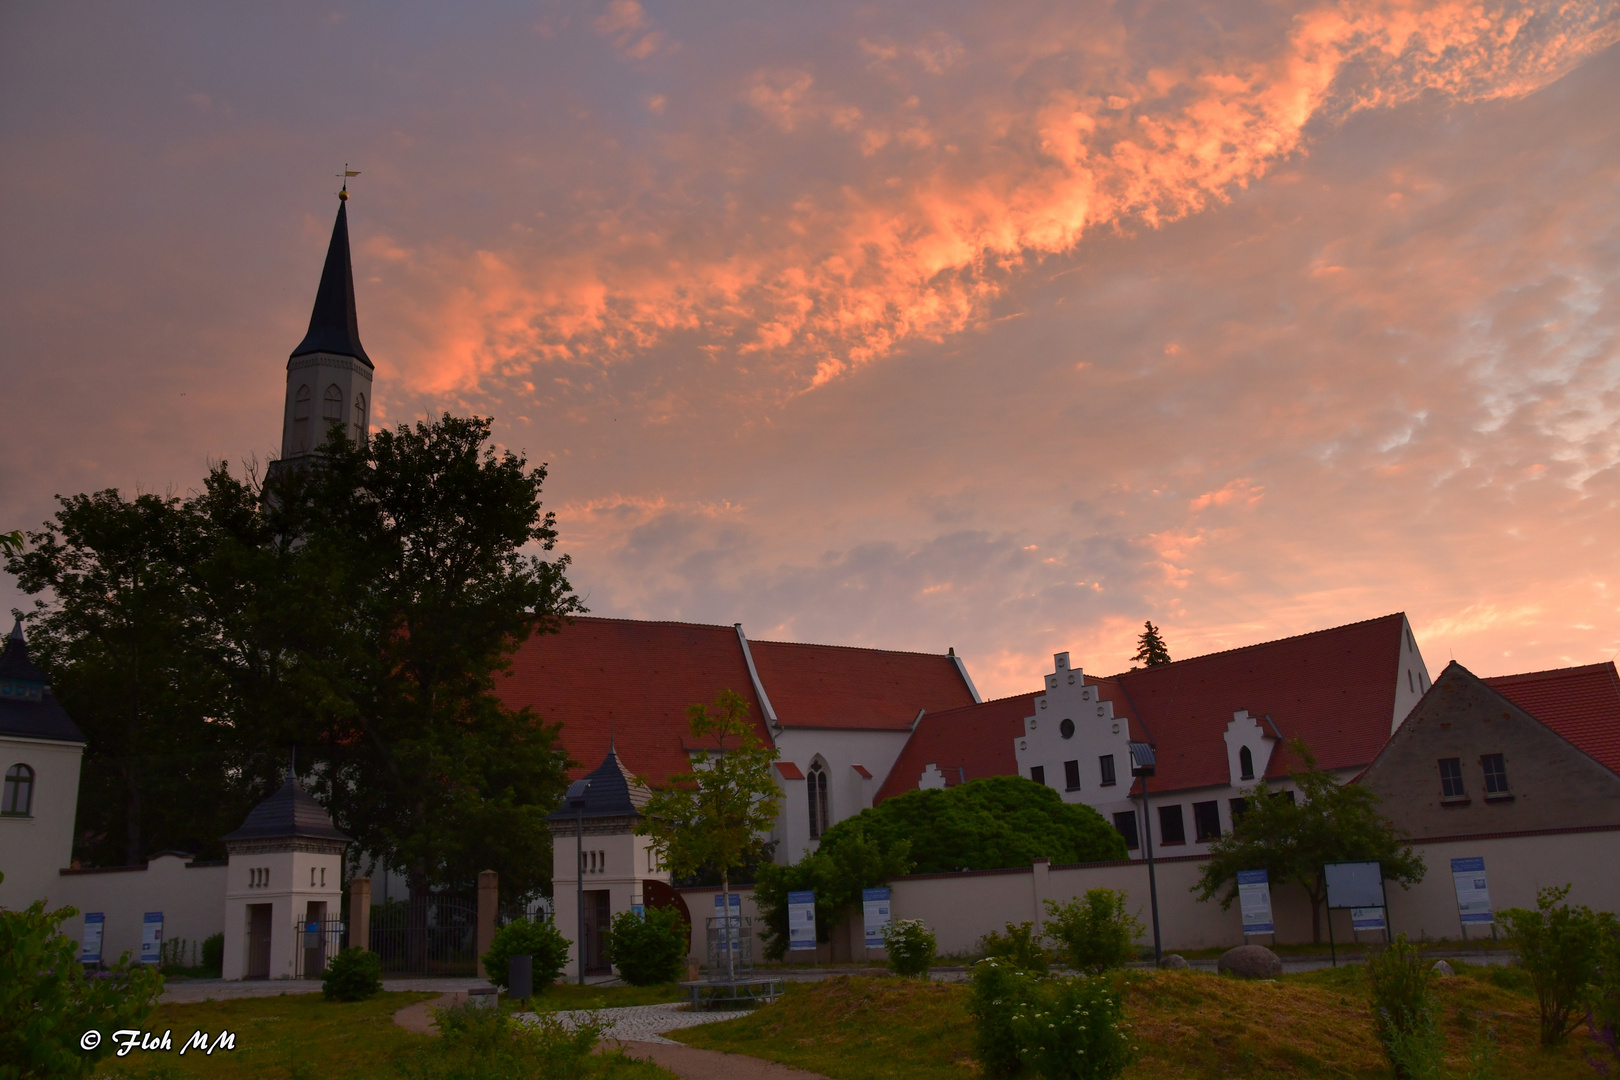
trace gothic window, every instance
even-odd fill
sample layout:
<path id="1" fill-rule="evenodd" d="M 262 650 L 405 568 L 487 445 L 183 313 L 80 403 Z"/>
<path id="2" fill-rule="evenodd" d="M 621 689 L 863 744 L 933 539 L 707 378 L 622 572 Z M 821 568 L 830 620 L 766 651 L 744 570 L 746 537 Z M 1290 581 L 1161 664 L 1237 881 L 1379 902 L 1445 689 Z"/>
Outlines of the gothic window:
<path id="1" fill-rule="evenodd" d="M 1249 780 L 1254 778 L 1253 755 L 1247 746 L 1242 746 L 1240 750 L 1239 758 L 1240 772 L 1240 779 Z"/>
<path id="2" fill-rule="evenodd" d="M 309 385 L 305 384 L 300 386 L 295 395 L 293 412 L 294 430 L 293 442 L 295 451 L 300 452 L 308 449 L 309 443 L 308 433 L 312 395 Z"/>
<path id="3" fill-rule="evenodd" d="M 367 432 L 366 403 L 364 394 L 356 394 L 354 399 L 352 428 L 351 437 L 357 442 L 361 441 Z"/>
<path id="4" fill-rule="evenodd" d="M 329 423 L 343 423 L 343 411 L 342 392 L 336 384 L 331 384 L 326 390 L 323 403 L 323 419 Z"/>
<path id="5" fill-rule="evenodd" d="M 806 778 L 809 813 L 810 835 L 811 839 L 818 839 L 831 826 L 828 809 L 827 776 L 821 764 L 817 762 L 811 766 Z"/>
<path id="6" fill-rule="evenodd" d="M 34 783 L 34 770 L 28 765 L 19 763 L 10 767 L 5 776 L 3 792 L 0 796 L 0 813 L 11 816 L 29 816 L 31 812 L 31 802 Z"/>

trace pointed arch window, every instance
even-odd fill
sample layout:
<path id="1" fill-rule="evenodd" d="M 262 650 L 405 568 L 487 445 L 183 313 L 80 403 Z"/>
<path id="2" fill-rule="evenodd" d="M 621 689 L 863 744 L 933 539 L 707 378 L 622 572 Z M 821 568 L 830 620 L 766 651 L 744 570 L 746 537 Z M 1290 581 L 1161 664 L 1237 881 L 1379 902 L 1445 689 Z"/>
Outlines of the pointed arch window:
<path id="1" fill-rule="evenodd" d="M 34 770 L 28 765 L 19 763 L 10 767 L 5 775 L 3 792 L 0 792 L 0 815 L 30 817 L 32 796 L 35 776 Z"/>
<path id="2" fill-rule="evenodd" d="M 308 449 L 309 443 L 308 432 L 312 406 L 312 392 L 308 383 L 299 386 L 294 398 L 293 415 L 293 442 L 295 451 L 302 452 Z"/>
<path id="3" fill-rule="evenodd" d="M 811 766 L 806 776 L 806 780 L 809 809 L 810 838 L 814 840 L 819 838 L 830 826 L 828 807 L 827 774 L 819 760 Z"/>
<path id="4" fill-rule="evenodd" d="M 363 439 L 367 432 L 366 400 L 364 394 L 355 394 L 353 406 L 353 416 L 351 437 L 358 443 Z"/>
<path id="5" fill-rule="evenodd" d="M 336 423 L 341 424 L 343 420 L 343 397 L 341 389 L 335 384 L 330 384 L 325 393 L 323 404 L 323 419 L 329 423 Z"/>
<path id="6" fill-rule="evenodd" d="M 1247 780 L 1252 780 L 1254 776 L 1253 756 L 1248 746 L 1242 746 L 1239 755 L 1240 779 Z"/>

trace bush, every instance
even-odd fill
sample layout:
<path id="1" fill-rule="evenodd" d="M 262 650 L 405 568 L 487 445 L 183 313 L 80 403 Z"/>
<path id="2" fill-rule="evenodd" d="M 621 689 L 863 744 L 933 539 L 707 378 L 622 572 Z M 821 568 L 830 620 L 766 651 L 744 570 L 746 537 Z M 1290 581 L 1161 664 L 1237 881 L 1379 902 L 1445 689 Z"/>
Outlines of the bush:
<path id="1" fill-rule="evenodd" d="M 976 963 L 971 970 L 972 996 L 969 1010 L 975 1021 L 975 1054 L 984 1075 L 992 1078 L 1011 1077 L 1020 1072 L 1023 1065 L 1011 1018 L 1034 1008 L 1036 980 L 1004 959 L 992 957 Z"/>
<path id="2" fill-rule="evenodd" d="M 674 908 L 653 908 L 640 915 L 634 911 L 622 912 L 612 920 L 609 947 L 610 959 L 624 981 L 635 987 L 675 982 L 683 972 L 690 947 L 690 928 Z"/>
<path id="3" fill-rule="evenodd" d="M 327 1000 L 352 1002 L 366 1000 L 381 991 L 381 961 L 377 954 L 358 947 L 346 947 L 333 956 L 322 975 L 323 995 Z"/>
<path id="4" fill-rule="evenodd" d="M 520 918 L 497 930 L 489 949 L 481 959 L 490 982 L 504 989 L 509 987 L 509 961 L 512 956 L 527 954 L 532 957 L 532 987 L 538 992 L 554 983 L 566 965 L 571 946 L 551 921 L 534 921 Z"/>
<path id="5" fill-rule="evenodd" d="M 1127 911 L 1128 892 L 1099 888 L 1089 890 L 1080 898 L 1063 905 L 1045 900 L 1047 912 L 1046 933 L 1059 943 L 1064 958 L 1072 968 L 1083 973 L 1096 974 L 1125 965 L 1136 958 L 1135 939 L 1145 932 L 1142 923 Z"/>
<path id="6" fill-rule="evenodd" d="M 203 940 L 201 947 L 201 966 L 205 969 L 212 972 L 217 976 L 222 973 L 223 965 L 224 939 L 223 933 L 216 933 Z"/>
<path id="7" fill-rule="evenodd" d="M 1614 916 L 1592 912 L 1588 907 L 1563 904 L 1572 886 L 1547 887 L 1538 892 L 1537 911 L 1518 908 L 1505 910 L 1497 915 L 1518 951 L 1521 964 L 1529 974 L 1534 987 L 1540 1014 L 1540 1041 L 1544 1047 L 1560 1043 L 1581 1019 L 1599 972 L 1599 958 L 1607 933 L 1613 933 Z"/>
<path id="8" fill-rule="evenodd" d="M 984 1077 L 1007 1078 L 1029 1070 L 1049 1080 L 1109 1080 L 1120 1075 L 1134 1055 L 1120 997 L 1102 977 L 1036 977 L 996 957 L 973 965 L 971 1013 L 976 1020 L 975 1051 Z"/>
<path id="9" fill-rule="evenodd" d="M 921 920 L 895 920 L 885 926 L 883 935 L 891 971 L 901 976 L 926 977 L 936 955 L 936 937 Z"/>
<path id="10" fill-rule="evenodd" d="M 91 1076 L 98 1062 L 116 1049 L 110 1034 L 120 1028 L 141 1028 L 163 987 L 162 975 L 149 967 L 129 964 L 128 954 L 105 975 L 87 976 L 79 958 L 79 943 L 59 932 L 62 923 L 78 913 L 71 907 L 47 913 L 41 901 L 22 911 L 0 911 L 0 1076 L 71 1078 Z M 93 1028 L 103 1035 L 99 1049 L 81 1050 L 80 1037 Z"/>
<path id="11" fill-rule="evenodd" d="M 1420 950 L 1408 943 L 1403 933 L 1389 947 L 1373 952 L 1368 958 L 1366 969 L 1375 1028 L 1398 1077 L 1421 1080 L 1440 1076 L 1444 1045 L 1436 1021 L 1436 1002 L 1430 986 L 1430 974 Z"/>
<path id="12" fill-rule="evenodd" d="M 1587 1021 L 1592 1038 L 1605 1046 L 1615 1057 L 1620 1058 L 1620 930 L 1611 924 L 1606 929 L 1598 954 L 1599 968 L 1593 987 Z"/>
<path id="13" fill-rule="evenodd" d="M 399 1066 L 407 1080 L 563 1080 L 594 1074 L 591 1052 L 599 1039 L 604 1024 L 595 1015 L 570 1028 L 550 1013 L 539 1013 L 534 1022 L 517 1021 L 500 1009 L 467 1004 L 435 1011 L 440 1038 Z"/>
<path id="14" fill-rule="evenodd" d="M 782 960 L 788 952 L 788 894 L 793 891 L 814 890 L 818 942 L 828 942 L 832 927 L 840 924 L 850 913 L 861 909 L 863 889 L 878 887 L 911 870 L 908 842 L 899 841 L 885 848 L 857 826 L 835 833 L 831 830 L 824 834 L 819 848 L 787 867 L 770 864 L 760 866 L 754 890 L 759 927 L 767 959 Z"/>
<path id="15" fill-rule="evenodd" d="M 1049 969 L 1049 956 L 1034 928 L 1033 923 L 1027 921 L 1019 924 L 1006 923 L 1005 933 L 992 932 L 980 938 L 979 949 L 985 956 L 1004 960 L 1019 970 L 1036 973 L 1046 973 Z"/>

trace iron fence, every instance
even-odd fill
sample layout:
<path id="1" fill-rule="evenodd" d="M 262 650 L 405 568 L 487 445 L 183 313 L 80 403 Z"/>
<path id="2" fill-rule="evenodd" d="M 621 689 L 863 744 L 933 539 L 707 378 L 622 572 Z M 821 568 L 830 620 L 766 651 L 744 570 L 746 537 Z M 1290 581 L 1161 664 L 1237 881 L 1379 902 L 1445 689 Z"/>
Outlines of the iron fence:
<path id="1" fill-rule="evenodd" d="M 320 978 L 331 958 L 347 945 L 347 924 L 341 919 L 326 919 L 322 920 L 301 920 L 292 924 L 295 942 L 294 959 L 294 978 Z"/>
<path id="2" fill-rule="evenodd" d="M 372 905 L 370 949 L 380 957 L 384 973 L 432 976 L 473 976 L 478 962 L 476 930 L 477 904 L 475 895 L 438 894 Z"/>

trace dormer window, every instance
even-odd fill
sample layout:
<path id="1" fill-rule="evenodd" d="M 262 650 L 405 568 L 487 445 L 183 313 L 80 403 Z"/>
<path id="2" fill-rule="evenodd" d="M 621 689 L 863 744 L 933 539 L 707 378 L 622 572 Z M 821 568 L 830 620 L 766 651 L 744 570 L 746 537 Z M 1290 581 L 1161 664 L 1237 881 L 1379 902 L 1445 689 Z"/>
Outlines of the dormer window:
<path id="1" fill-rule="evenodd" d="M 1254 772 L 1253 757 L 1250 748 L 1244 745 L 1239 751 L 1240 780 L 1254 780 Z"/>
<path id="2" fill-rule="evenodd" d="M 815 762 L 809 770 L 806 777 L 809 814 L 810 839 L 816 840 L 830 827 L 827 786 L 827 774 L 820 762 Z"/>
<path id="3" fill-rule="evenodd" d="M 26 817 L 31 815 L 31 803 L 35 772 L 29 765 L 19 763 L 10 767 L 5 775 L 3 791 L 0 791 L 0 815 Z"/>

